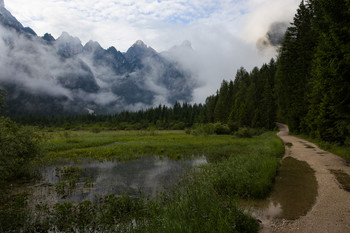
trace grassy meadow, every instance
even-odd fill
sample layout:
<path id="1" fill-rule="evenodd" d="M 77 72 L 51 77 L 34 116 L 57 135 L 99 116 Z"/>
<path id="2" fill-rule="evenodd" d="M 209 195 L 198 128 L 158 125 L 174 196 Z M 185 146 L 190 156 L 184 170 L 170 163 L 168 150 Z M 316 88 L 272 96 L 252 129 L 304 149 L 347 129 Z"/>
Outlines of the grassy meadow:
<path id="1" fill-rule="evenodd" d="M 172 159 L 185 159 L 194 156 L 207 156 L 208 163 L 184 175 L 178 185 L 159 194 L 156 199 L 137 198 L 127 195 L 101 197 L 99 201 L 93 203 L 89 201 L 78 203 L 65 202 L 56 204 L 52 209 L 45 205 L 37 206 L 32 212 L 26 209 L 26 194 L 7 196 L 7 204 L 0 208 L 1 231 L 48 232 L 166 232 L 258 232 L 259 226 L 257 221 L 237 205 L 238 199 L 258 199 L 267 197 L 273 185 L 275 175 L 279 167 L 279 161 L 284 153 L 284 146 L 280 139 L 272 131 L 248 138 L 238 138 L 232 135 L 200 135 L 196 136 L 187 134 L 183 131 L 103 131 L 99 132 L 81 131 L 57 131 L 55 132 L 42 132 L 45 139 L 41 146 L 43 155 L 36 160 L 41 164 L 50 164 L 60 160 L 68 160 L 79 161 L 85 158 L 101 160 L 109 159 L 126 161 L 148 156 L 168 157 Z"/>
<path id="2" fill-rule="evenodd" d="M 203 155 L 207 156 L 208 160 L 216 160 L 241 155 L 249 155 L 258 151 L 265 150 L 274 150 L 266 139 L 271 137 L 270 133 L 266 133 L 259 137 L 249 138 L 238 138 L 231 135 L 203 135 L 195 136 L 186 134 L 182 131 L 103 131 L 99 133 L 93 133 L 89 131 L 58 131 L 54 132 L 44 133 L 45 140 L 42 146 L 45 155 L 42 158 L 42 162 L 46 163 L 57 160 L 65 159 L 78 160 L 83 158 L 87 158 L 101 160 L 107 159 L 128 160 L 137 159 L 143 156 L 165 156 L 174 159 L 179 159 L 190 156 Z"/>

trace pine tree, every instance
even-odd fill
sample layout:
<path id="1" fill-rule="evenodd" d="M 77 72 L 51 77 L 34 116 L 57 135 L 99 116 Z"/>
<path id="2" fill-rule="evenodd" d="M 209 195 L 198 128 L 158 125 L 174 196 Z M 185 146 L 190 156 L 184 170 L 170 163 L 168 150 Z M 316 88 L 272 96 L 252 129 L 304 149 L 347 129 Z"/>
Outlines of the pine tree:
<path id="1" fill-rule="evenodd" d="M 214 121 L 216 122 L 227 123 L 230 111 L 230 107 L 231 103 L 230 104 L 229 87 L 229 83 L 225 80 L 224 80 L 221 85 L 221 87 L 219 93 L 217 102 L 215 107 L 214 114 Z"/>
<path id="2" fill-rule="evenodd" d="M 305 3 L 302 1 L 292 24 L 287 30 L 285 37 L 279 52 L 277 71 L 275 79 L 275 92 L 277 97 L 278 109 L 278 114 L 279 118 L 287 123 L 292 131 L 299 132 L 305 130 L 305 118 L 308 111 L 309 100 L 308 99 L 308 95 L 310 91 L 309 81 L 311 76 L 311 65 L 317 38 L 312 26 L 312 21 L 314 17 L 313 6 L 310 2 Z"/>
<path id="3" fill-rule="evenodd" d="M 346 139 L 350 140 L 350 44 L 350 2 L 347 0 L 331 1 L 323 0 L 319 0 L 315 2 L 315 11 L 316 15 L 315 26 L 319 36 L 317 50 L 314 61 L 313 72 L 311 102 L 310 109 L 308 113 L 308 125 L 313 135 L 327 141 L 332 141 L 345 142 Z"/>

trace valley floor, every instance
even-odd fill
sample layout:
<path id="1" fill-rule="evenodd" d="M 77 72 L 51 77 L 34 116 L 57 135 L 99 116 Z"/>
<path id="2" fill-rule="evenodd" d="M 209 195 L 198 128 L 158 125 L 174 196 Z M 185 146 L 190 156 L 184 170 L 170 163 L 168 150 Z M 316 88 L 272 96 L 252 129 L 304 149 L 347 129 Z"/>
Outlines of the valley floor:
<path id="1" fill-rule="evenodd" d="M 344 174 L 350 175 L 350 168 L 347 161 L 335 155 L 320 149 L 314 144 L 302 139 L 289 135 L 288 125 L 279 124 L 280 131 L 278 135 L 286 144 L 291 146 L 286 148 L 285 158 L 289 156 L 299 160 L 307 162 L 311 168 L 315 170 L 315 174 L 318 184 L 318 196 L 314 205 L 307 215 L 293 221 L 281 220 L 274 220 L 267 222 L 263 222 L 262 232 L 340 232 L 350 232 L 350 192 L 346 191 L 343 186 L 339 183 L 334 173 L 340 172 Z"/>

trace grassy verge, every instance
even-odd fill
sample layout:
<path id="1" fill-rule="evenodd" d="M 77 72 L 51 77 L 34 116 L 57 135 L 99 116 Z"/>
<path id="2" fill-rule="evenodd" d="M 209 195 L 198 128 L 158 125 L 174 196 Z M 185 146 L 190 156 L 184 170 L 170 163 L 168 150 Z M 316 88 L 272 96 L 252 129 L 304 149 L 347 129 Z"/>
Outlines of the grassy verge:
<path id="1" fill-rule="evenodd" d="M 275 175 L 279 166 L 279 160 L 284 153 L 284 147 L 280 139 L 272 132 L 251 138 L 235 138 L 231 136 L 196 136 L 186 135 L 181 132 L 166 132 L 149 135 L 141 135 L 136 132 L 129 132 L 125 134 L 107 132 L 105 140 L 100 140 L 110 143 L 107 138 L 115 139 L 122 144 L 103 147 L 84 147 L 84 133 L 76 136 L 83 139 L 74 150 L 70 149 L 47 149 L 46 161 L 50 161 L 48 156 L 55 156 L 55 159 L 70 158 L 68 159 L 86 157 L 128 159 L 149 154 L 154 155 L 160 155 L 172 157 L 200 154 L 204 154 L 208 156 L 209 163 L 187 174 L 177 186 L 161 194 L 154 200 L 149 200 L 142 198 L 125 195 L 104 197 L 94 204 L 88 201 L 80 203 L 58 203 L 52 209 L 44 205 L 37 206 L 34 213 L 30 213 L 23 203 L 25 199 L 13 199 L 13 205 L 6 205 L 16 210 L 16 216 L 21 216 L 21 224 L 16 228 L 16 223 L 6 217 L 8 212 L 5 205 L 0 208 L 0 221 L 5 220 L 7 229 L 1 228 L 2 232 L 10 229 L 23 230 L 35 232 L 127 232 L 257 232 L 259 227 L 257 221 L 238 207 L 236 203 L 238 198 L 263 198 L 267 196 L 272 186 Z M 48 145 L 54 140 L 62 140 L 59 137 L 47 140 Z M 104 132 L 97 137 L 104 137 Z M 54 148 L 49 146 L 45 148 Z"/>
<path id="2" fill-rule="evenodd" d="M 314 143 L 320 148 L 324 150 L 328 151 L 341 157 L 345 159 L 350 160 L 350 147 L 342 145 L 335 143 L 326 142 L 313 138 L 310 137 L 306 135 L 295 134 L 293 135 L 304 139 Z"/>

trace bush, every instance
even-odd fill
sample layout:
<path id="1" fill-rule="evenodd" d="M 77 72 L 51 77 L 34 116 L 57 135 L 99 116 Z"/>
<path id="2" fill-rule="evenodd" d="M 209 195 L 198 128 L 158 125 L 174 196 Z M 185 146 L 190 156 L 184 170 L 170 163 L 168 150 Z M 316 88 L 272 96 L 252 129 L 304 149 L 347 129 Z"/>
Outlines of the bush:
<path id="1" fill-rule="evenodd" d="M 235 132 L 239 129 L 238 124 L 238 123 L 231 121 L 228 122 L 228 127 L 230 128 L 231 132 Z"/>
<path id="2" fill-rule="evenodd" d="M 231 131 L 228 125 L 219 123 L 215 123 L 214 126 L 215 129 L 214 130 L 215 133 L 219 135 L 231 134 Z"/>
<path id="3" fill-rule="evenodd" d="M 170 130 L 183 130 L 185 127 L 185 123 L 181 122 L 173 122 L 175 123 L 171 124 L 170 128 L 172 129 Z"/>
<path id="4" fill-rule="evenodd" d="M 196 136 L 203 135 L 213 135 L 215 132 L 215 128 L 214 124 L 209 123 L 207 124 L 198 124 L 194 126 L 191 132 L 191 134 Z"/>
<path id="5" fill-rule="evenodd" d="M 18 178 L 29 175 L 29 162 L 35 158 L 40 152 L 40 148 L 39 145 L 41 141 L 42 137 L 37 134 L 32 128 L 28 127 L 20 127 L 14 122 L 8 118 L 1 117 L 0 120 L 0 182 L 3 182 L 12 179 Z"/>
<path id="6" fill-rule="evenodd" d="M 241 128 L 239 128 L 237 132 L 236 131 L 235 136 L 239 137 L 240 138 L 250 138 L 254 136 L 260 135 L 265 131 L 262 129 L 256 129 L 245 127 Z"/>

